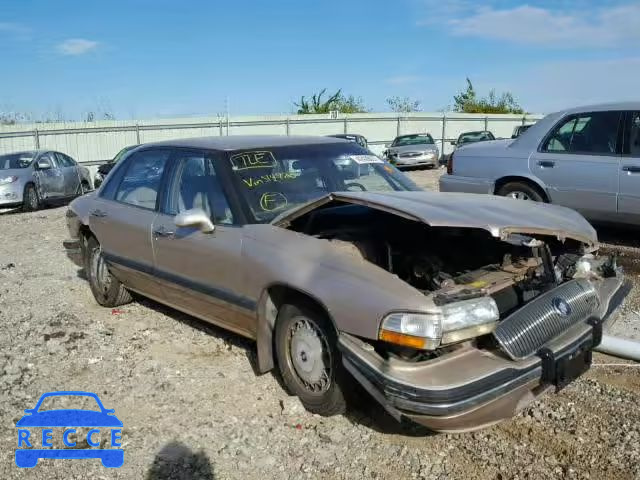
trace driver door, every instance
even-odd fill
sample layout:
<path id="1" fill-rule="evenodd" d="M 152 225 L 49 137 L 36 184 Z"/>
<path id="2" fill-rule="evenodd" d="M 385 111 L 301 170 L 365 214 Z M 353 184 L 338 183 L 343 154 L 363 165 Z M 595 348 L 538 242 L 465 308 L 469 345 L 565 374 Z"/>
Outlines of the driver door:
<path id="1" fill-rule="evenodd" d="M 591 220 L 605 220 L 617 212 L 618 181 L 621 141 L 621 124 L 622 112 L 614 111 L 577 113 L 564 118 L 543 141 L 539 149 L 529 157 L 529 168 L 532 174 L 539 178 L 547 187 L 552 202 L 578 210 Z"/>
<path id="2" fill-rule="evenodd" d="M 62 170 L 58 164 L 52 152 L 45 152 L 39 156 L 34 164 L 35 175 L 39 192 L 40 198 L 45 199 L 54 199 L 63 197 L 65 193 L 64 186 L 64 175 Z M 37 163 L 42 160 L 47 160 L 52 167 L 48 169 L 39 169 Z"/>
<path id="3" fill-rule="evenodd" d="M 255 337 L 254 302 L 242 296 L 243 265 L 242 260 L 242 227 L 234 224 L 234 216 L 216 171 L 215 160 L 209 152 L 177 150 L 174 157 L 175 171 L 167 187 L 166 200 L 152 227 L 152 240 L 156 276 L 160 280 L 164 295 L 170 304 L 183 311 L 249 337 Z M 174 220 L 177 213 L 197 208 L 202 209 L 208 214 L 215 226 L 215 231 L 205 234 L 195 227 L 176 227 Z"/>

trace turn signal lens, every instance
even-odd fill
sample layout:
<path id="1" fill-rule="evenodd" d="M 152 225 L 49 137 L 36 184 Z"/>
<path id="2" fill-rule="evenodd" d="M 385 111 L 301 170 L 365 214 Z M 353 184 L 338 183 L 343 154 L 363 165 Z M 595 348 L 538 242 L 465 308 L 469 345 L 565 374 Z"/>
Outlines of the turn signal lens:
<path id="1" fill-rule="evenodd" d="M 381 329 L 379 335 L 379 339 L 387 342 L 417 349 L 426 349 L 427 339 L 410 335 L 394 332 L 387 330 Z"/>

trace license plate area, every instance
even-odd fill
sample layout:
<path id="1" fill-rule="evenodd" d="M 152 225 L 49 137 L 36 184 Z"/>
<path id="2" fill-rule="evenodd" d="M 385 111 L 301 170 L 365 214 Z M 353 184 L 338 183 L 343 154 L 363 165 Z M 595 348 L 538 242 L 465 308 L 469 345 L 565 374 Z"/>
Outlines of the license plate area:
<path id="1" fill-rule="evenodd" d="M 543 382 L 555 386 L 557 392 L 561 390 L 584 373 L 590 368 L 592 361 L 592 351 L 594 344 L 593 339 L 589 339 L 572 348 L 569 352 L 564 352 L 556 357 L 551 350 L 544 348 L 539 351 L 538 354 L 542 360 L 542 367 L 543 371 L 542 378 Z"/>
<path id="2" fill-rule="evenodd" d="M 557 360 L 556 364 L 555 381 L 556 391 L 559 391 L 584 373 L 590 368 L 592 361 L 592 352 L 590 348 L 588 349 L 585 347 Z"/>

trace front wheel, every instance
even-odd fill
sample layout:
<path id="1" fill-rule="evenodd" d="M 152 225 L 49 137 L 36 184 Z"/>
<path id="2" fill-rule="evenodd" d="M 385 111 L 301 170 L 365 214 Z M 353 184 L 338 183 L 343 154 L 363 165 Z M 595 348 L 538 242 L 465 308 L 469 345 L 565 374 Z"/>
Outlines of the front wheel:
<path id="1" fill-rule="evenodd" d="M 131 302 L 132 298 L 130 294 L 121 282 L 114 277 L 109 270 L 107 264 L 104 259 L 101 246 L 93 236 L 87 242 L 85 254 L 85 270 L 94 297 L 99 304 L 106 307 L 114 307 Z"/>
<path id="2" fill-rule="evenodd" d="M 526 183 L 522 182 L 509 182 L 500 188 L 497 193 L 498 195 L 521 200 L 529 200 L 539 202 L 544 202 L 544 198 L 539 191 Z"/>
<path id="3" fill-rule="evenodd" d="M 346 374 L 341 363 L 340 354 L 337 348 L 337 335 L 329 319 L 316 308 L 303 302 L 296 304 L 284 304 L 278 314 L 275 332 L 275 345 L 277 360 L 284 384 L 290 392 L 298 396 L 301 402 L 308 411 L 325 416 L 337 415 L 346 412 L 346 403 L 342 385 Z"/>
<path id="4" fill-rule="evenodd" d="M 34 185 L 30 183 L 25 187 L 23 199 L 23 211 L 34 211 L 39 209 L 40 205 L 40 200 L 36 189 Z"/>

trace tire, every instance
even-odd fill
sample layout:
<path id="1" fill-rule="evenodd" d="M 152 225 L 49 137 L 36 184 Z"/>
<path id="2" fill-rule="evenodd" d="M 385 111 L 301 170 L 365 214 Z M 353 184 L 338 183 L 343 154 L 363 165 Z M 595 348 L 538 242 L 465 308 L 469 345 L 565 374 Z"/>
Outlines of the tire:
<path id="1" fill-rule="evenodd" d="M 296 304 L 286 304 L 281 307 L 277 317 L 275 332 L 275 346 L 277 361 L 284 385 L 290 393 L 296 395 L 308 411 L 324 416 L 338 415 L 346 412 L 346 402 L 342 385 L 346 384 L 345 379 L 347 374 L 342 365 L 340 353 L 337 347 L 337 335 L 331 323 L 324 313 L 306 302 L 300 302 Z"/>
<path id="2" fill-rule="evenodd" d="M 101 246 L 94 237 L 90 237 L 87 243 L 85 253 L 85 272 L 89 281 L 90 287 L 96 301 L 101 305 L 107 307 L 116 307 L 128 303 L 132 301 L 132 297 L 123 284 L 119 281 L 110 273 L 102 255 Z"/>
<path id="3" fill-rule="evenodd" d="M 35 186 L 31 183 L 26 185 L 23 195 L 23 211 L 27 212 L 31 211 L 35 211 L 39 209 L 41 205 L 40 199 Z"/>
<path id="4" fill-rule="evenodd" d="M 539 202 L 544 202 L 545 200 L 543 196 L 539 190 L 529 184 L 522 182 L 508 182 L 499 189 L 497 193 L 498 195 L 522 200 L 529 200 Z"/>

